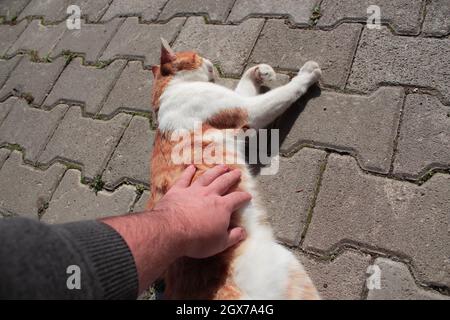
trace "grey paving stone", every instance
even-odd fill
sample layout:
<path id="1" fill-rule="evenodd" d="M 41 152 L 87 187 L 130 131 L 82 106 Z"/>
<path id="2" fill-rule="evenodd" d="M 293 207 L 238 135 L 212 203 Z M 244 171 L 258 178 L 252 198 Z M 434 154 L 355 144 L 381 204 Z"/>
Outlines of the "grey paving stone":
<path id="1" fill-rule="evenodd" d="M 7 144 L 15 144 L 24 148 L 24 159 L 34 162 L 43 148 L 66 111 L 68 107 L 63 105 L 58 106 L 48 112 L 40 109 L 30 107 L 24 99 L 20 99 L 12 108 L 8 115 L 0 126 L 0 145 Z"/>
<path id="2" fill-rule="evenodd" d="M 12 97 L 1 103 L 0 104 L 0 125 L 2 124 L 4 120 L 7 116 L 12 108 L 17 102 L 18 98 L 14 97 Z"/>
<path id="3" fill-rule="evenodd" d="M 223 22 L 227 17 L 228 13 L 229 13 L 234 2 L 234 0 L 169 0 L 167 4 L 157 20 L 167 20 L 177 15 L 196 14 L 207 14 L 210 20 L 216 22 Z"/>
<path id="4" fill-rule="evenodd" d="M 1 150 L 0 148 L 0 170 L 2 166 L 5 161 L 10 154 L 11 151 L 7 149 L 2 148 Z"/>
<path id="5" fill-rule="evenodd" d="M 9 47 L 18 39 L 20 35 L 25 29 L 28 23 L 27 21 L 22 21 L 16 25 L 13 26 L 9 25 L 0 25 L 0 56 L 1 56 L 5 55 Z"/>
<path id="6" fill-rule="evenodd" d="M 268 20 L 260 36 L 250 59 L 254 63 L 266 63 L 276 68 L 299 70 L 306 61 L 311 60 L 318 62 L 323 72 L 322 82 L 328 85 L 338 87 L 344 87 L 352 61 L 354 51 L 360 34 L 361 26 L 356 24 L 344 24 L 330 31 L 311 30 L 299 29 L 292 29 L 282 20 Z"/>
<path id="7" fill-rule="evenodd" d="M 265 0 L 251 1 L 241 0 L 237 0 L 229 16 L 228 21 L 235 22 L 239 22 L 250 16 L 266 16 L 270 17 L 277 16 L 287 16 L 293 22 L 297 24 L 307 24 L 314 8 L 319 1 L 315 0 L 306 0 L 302 1 L 294 0 L 281 0 L 277 1 Z"/>
<path id="8" fill-rule="evenodd" d="M 143 68 L 142 63 L 137 61 L 129 61 L 108 97 L 100 113 L 108 115 L 117 113 L 120 110 L 127 110 L 151 113 L 151 93 L 153 82 L 153 76 L 151 71 Z"/>
<path id="9" fill-rule="evenodd" d="M 62 36 L 66 28 L 66 24 L 62 23 L 55 25 L 51 25 L 45 26 L 41 24 L 40 19 L 31 21 L 15 43 L 11 46 L 7 52 L 8 55 L 13 55 L 18 52 L 29 51 L 36 51 L 39 57 L 43 58 L 49 54 Z"/>
<path id="10" fill-rule="evenodd" d="M 47 106 L 51 106 L 59 102 L 67 102 L 78 103 L 84 105 L 86 114 L 94 114 L 98 112 L 121 72 L 126 65 L 126 61 L 122 60 L 118 60 L 103 68 L 98 68 L 90 66 L 82 66 L 82 58 L 76 58 L 66 67 L 43 104 Z"/>
<path id="11" fill-rule="evenodd" d="M 160 37 L 164 38 L 169 42 L 173 41 L 185 20 L 185 18 L 175 18 L 165 24 L 139 24 L 138 17 L 131 17 L 126 19 L 115 35 L 102 55 L 101 60 L 110 60 L 119 57 L 145 57 L 145 65 L 150 65 L 159 64 L 161 45 Z"/>
<path id="12" fill-rule="evenodd" d="M 450 0 L 431 0 L 429 4 L 427 5 L 426 10 L 427 13 L 424 21 L 422 29 L 425 34 L 433 36 L 444 36 L 450 34 L 450 18 L 449 20 L 450 12 Z"/>
<path id="13" fill-rule="evenodd" d="M 147 204 L 149 200 L 150 196 L 150 192 L 146 190 L 147 191 L 144 191 L 140 198 L 135 204 L 133 210 L 133 212 L 141 212 L 147 209 Z"/>
<path id="14" fill-rule="evenodd" d="M 0 91 L 0 97 L 5 97 L 12 94 L 19 96 L 23 96 L 27 98 L 27 100 L 32 98 L 33 104 L 39 105 L 43 102 L 54 83 L 62 71 L 65 65 L 65 61 L 63 57 L 58 58 L 49 63 L 39 63 L 30 61 L 27 57 L 23 57 L 13 71 L 3 87 Z"/>
<path id="15" fill-rule="evenodd" d="M 362 294 L 366 279 L 365 273 L 370 263 L 371 256 L 348 250 L 339 255 L 331 261 L 326 261 L 313 258 L 305 254 L 295 252 L 298 256 L 304 267 L 310 276 L 313 282 L 323 299 L 332 300 L 357 300 L 361 299 Z"/>
<path id="16" fill-rule="evenodd" d="M 367 299 L 370 300 L 445 300 L 449 300 L 450 297 L 439 294 L 435 292 L 423 289 L 416 284 L 408 268 L 405 264 L 384 258 L 377 258 L 373 264 L 380 268 L 380 272 L 381 288 L 369 290 Z"/>
<path id="17" fill-rule="evenodd" d="M 290 245 L 299 245 L 308 217 L 319 178 L 321 167 L 326 156 L 325 152 L 317 150 L 304 148 L 291 158 L 286 158 L 280 157 L 279 172 L 274 175 L 262 175 L 258 177 L 258 184 L 261 191 L 261 200 L 267 210 L 269 216 L 276 235 L 278 239 Z"/>
<path id="18" fill-rule="evenodd" d="M 68 51 L 85 54 L 85 58 L 87 62 L 96 62 L 109 41 L 117 30 L 119 26 L 123 21 L 123 19 L 115 19 L 105 24 L 87 24 L 82 21 L 80 30 L 72 30 L 66 29 L 62 38 L 53 51 L 53 57 L 64 52 L 64 51 Z"/>
<path id="19" fill-rule="evenodd" d="M 397 85 L 417 86 L 437 89 L 443 96 L 446 102 L 450 104 L 450 86 L 442 79 L 447 79 L 450 72 L 450 65 L 448 61 L 450 57 L 450 39 L 440 39 L 420 38 L 394 35 L 384 27 L 380 30 L 364 30 L 356 54 L 351 73 L 346 88 L 362 91 L 374 90 L 378 85 L 387 83 Z"/>
<path id="20" fill-rule="evenodd" d="M 118 184 L 126 180 L 143 184 L 148 185 L 150 174 L 150 159 L 155 132 L 150 129 L 149 119 L 143 117 L 135 116 L 131 121 L 113 155 L 103 175 L 103 180 L 106 182 L 106 186 L 113 188 Z"/>
<path id="21" fill-rule="evenodd" d="M 6 81 L 12 71 L 18 63 L 22 57 L 23 56 L 16 56 L 12 58 L 7 60 L 0 59 L 0 90 Z"/>
<path id="22" fill-rule="evenodd" d="M 22 163 L 22 154 L 14 150 L 1 168 L 0 173 L 0 181 L 2 181 L 0 188 L 0 211 L 9 214 L 15 214 L 30 218 L 37 219 L 41 208 L 50 200 L 51 195 L 55 189 L 65 170 L 64 166 L 60 164 L 55 164 L 44 171 Z"/>
<path id="23" fill-rule="evenodd" d="M 220 65 L 224 75 L 240 75 L 245 65 L 246 61 L 257 38 L 264 21 L 263 19 L 249 19 L 237 26 L 227 25 L 219 25 L 205 24 L 203 17 L 190 17 L 177 38 L 174 48 L 177 51 L 190 50 L 194 50 L 205 57 L 209 59 L 214 63 Z"/>
<path id="24" fill-rule="evenodd" d="M 26 6 L 31 0 L 16 0 L 12 1 L 4 0 L 0 2 L 0 17 L 4 17 L 7 21 L 15 20 L 19 15 L 20 13 Z"/>
<path id="25" fill-rule="evenodd" d="M 140 16 L 145 21 L 152 21 L 156 19 L 164 6 L 168 0 L 154 0 L 150 1 L 146 0 L 135 0 L 131 1 L 127 0 L 113 0 L 108 9 L 104 15 L 101 20 L 106 21 L 118 16 Z"/>
<path id="26" fill-rule="evenodd" d="M 280 118 L 280 135 L 284 140 L 281 145 L 281 152 L 289 153 L 294 151 L 303 145 L 317 145 L 355 154 L 363 167 L 368 170 L 384 173 L 388 173 L 393 155 L 394 142 L 397 132 L 401 108 L 403 103 L 404 93 L 402 89 L 383 87 L 370 95 L 366 96 L 352 95 L 320 90 L 316 88 L 309 94 L 310 99 L 302 99 L 298 102 Z"/>
<path id="27" fill-rule="evenodd" d="M 92 220 L 100 218 L 128 213 L 136 195 L 135 190 L 132 186 L 123 185 L 113 192 L 100 191 L 96 194 L 89 186 L 81 183 L 81 173 L 77 170 L 71 169 L 66 172 L 58 187 L 54 193 L 47 209 L 41 220 L 50 224 L 63 223 L 85 220 Z"/>
<path id="28" fill-rule="evenodd" d="M 422 0 L 398 0 L 394 1 L 390 0 L 343 0 L 339 1 L 331 0 L 324 0 L 321 4 L 321 17 L 318 22 L 318 27 L 332 27 L 338 23 L 343 22 L 361 22 L 366 23 L 373 12 L 368 13 L 369 6 L 374 5 L 380 7 L 381 23 L 389 23 L 398 34 L 419 34 L 422 16 Z"/>
<path id="29" fill-rule="evenodd" d="M 97 21 L 106 10 L 109 4 L 109 0 L 98 0 L 94 1 L 90 0 L 32 0 L 28 6 L 23 10 L 19 17 L 19 19 L 31 16 L 35 16 L 44 17 L 44 21 L 51 22 L 61 21 L 68 17 L 67 8 L 71 5 L 78 5 L 80 8 L 82 17 L 88 17 L 89 21 Z"/>
<path id="30" fill-rule="evenodd" d="M 441 168 L 446 169 L 450 167 L 450 107 L 442 105 L 437 97 L 426 95 L 416 94 L 412 94 L 407 96 L 403 113 L 403 120 L 401 126 L 396 156 L 394 164 L 394 173 L 403 177 L 414 178 L 418 178 L 430 168 Z"/>
<path id="31" fill-rule="evenodd" d="M 353 157 L 333 154 L 329 157 L 312 217 L 303 246 L 308 250 L 326 251 L 343 243 L 357 243 L 361 246 L 368 246 L 382 249 L 410 259 L 416 277 L 422 282 L 450 286 L 450 254 L 448 226 L 450 215 L 450 203 L 447 198 L 450 193 L 450 175 L 437 174 L 421 186 L 410 183 L 369 175 L 361 171 Z"/>
<path id="32" fill-rule="evenodd" d="M 39 162 L 46 164 L 55 159 L 62 159 L 73 163 L 80 164 L 83 168 L 83 176 L 89 178 L 93 178 L 101 173 L 119 139 L 130 120 L 131 116 L 125 114 L 121 114 L 108 121 L 95 120 L 82 117 L 81 107 L 71 107 L 61 122 L 39 158 Z"/>

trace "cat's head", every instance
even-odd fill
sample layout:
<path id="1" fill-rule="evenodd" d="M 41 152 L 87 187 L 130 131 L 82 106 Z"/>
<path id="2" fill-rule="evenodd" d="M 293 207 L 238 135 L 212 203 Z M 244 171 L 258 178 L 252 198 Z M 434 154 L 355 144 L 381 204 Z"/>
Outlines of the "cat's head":
<path id="1" fill-rule="evenodd" d="M 154 78 L 152 100 L 152 104 L 155 111 L 157 111 L 159 107 L 159 98 L 167 85 L 171 80 L 184 81 L 195 81 L 214 82 L 214 70 L 212 62 L 198 55 L 196 52 L 192 51 L 174 52 L 166 40 L 161 38 L 161 50 L 160 65 L 156 65 L 152 67 L 152 70 Z"/>

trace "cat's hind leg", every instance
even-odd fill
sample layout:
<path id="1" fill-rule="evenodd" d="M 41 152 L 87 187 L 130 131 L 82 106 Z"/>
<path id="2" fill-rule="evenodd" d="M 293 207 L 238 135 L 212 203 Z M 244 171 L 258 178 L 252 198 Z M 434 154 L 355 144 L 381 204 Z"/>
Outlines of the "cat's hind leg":
<path id="1" fill-rule="evenodd" d="M 235 92 L 243 96 L 249 97 L 258 95 L 260 92 L 261 86 L 268 84 L 276 79 L 276 74 L 272 67 L 266 64 L 260 64 L 246 70 L 246 71 L 239 82 L 235 90 Z"/>

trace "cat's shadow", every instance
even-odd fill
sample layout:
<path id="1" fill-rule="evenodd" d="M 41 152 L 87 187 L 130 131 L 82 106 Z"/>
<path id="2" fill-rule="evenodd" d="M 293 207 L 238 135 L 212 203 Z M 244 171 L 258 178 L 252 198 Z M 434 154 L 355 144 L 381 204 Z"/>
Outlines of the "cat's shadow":
<path id="1" fill-rule="evenodd" d="M 268 154 L 266 155 L 271 156 L 276 156 L 271 154 L 270 155 L 271 149 L 272 138 L 270 134 L 272 129 L 278 130 L 279 136 L 279 147 L 281 147 L 284 141 L 294 125 L 297 119 L 304 110 L 306 106 L 310 100 L 321 96 L 322 91 L 320 87 L 316 84 L 309 89 L 305 95 L 304 95 L 293 104 L 289 108 L 286 112 L 279 117 L 267 127 L 268 131 L 267 147 L 266 149 Z M 262 168 L 267 167 L 267 165 L 263 164 L 259 161 L 255 164 L 249 164 L 251 174 L 255 176 L 259 175 Z M 271 88 L 263 87 L 260 93 L 264 93 L 270 90 Z M 259 156 L 260 149 L 258 144 L 257 152 Z M 248 159 L 248 148 L 246 148 L 246 155 Z"/>

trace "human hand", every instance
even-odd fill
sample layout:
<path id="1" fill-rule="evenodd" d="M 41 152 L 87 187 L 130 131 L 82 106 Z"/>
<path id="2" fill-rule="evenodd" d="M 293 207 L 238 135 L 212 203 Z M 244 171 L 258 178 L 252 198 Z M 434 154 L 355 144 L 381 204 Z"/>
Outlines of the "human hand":
<path id="1" fill-rule="evenodd" d="M 237 169 L 231 171 L 224 165 L 219 165 L 207 171 L 191 184 L 192 179 L 196 171 L 195 167 L 190 165 L 183 173 L 179 179 L 174 185 L 155 206 L 152 211 L 156 213 L 160 212 L 167 218 L 167 222 L 171 224 L 170 229 L 178 231 L 180 252 L 183 256 L 195 258 L 205 258 L 219 253 L 236 244 L 245 238 L 245 230 L 240 227 L 230 228 L 230 219 L 232 214 L 251 200 L 251 194 L 238 191 L 226 194 L 228 191 L 240 181 L 241 172 Z"/>

